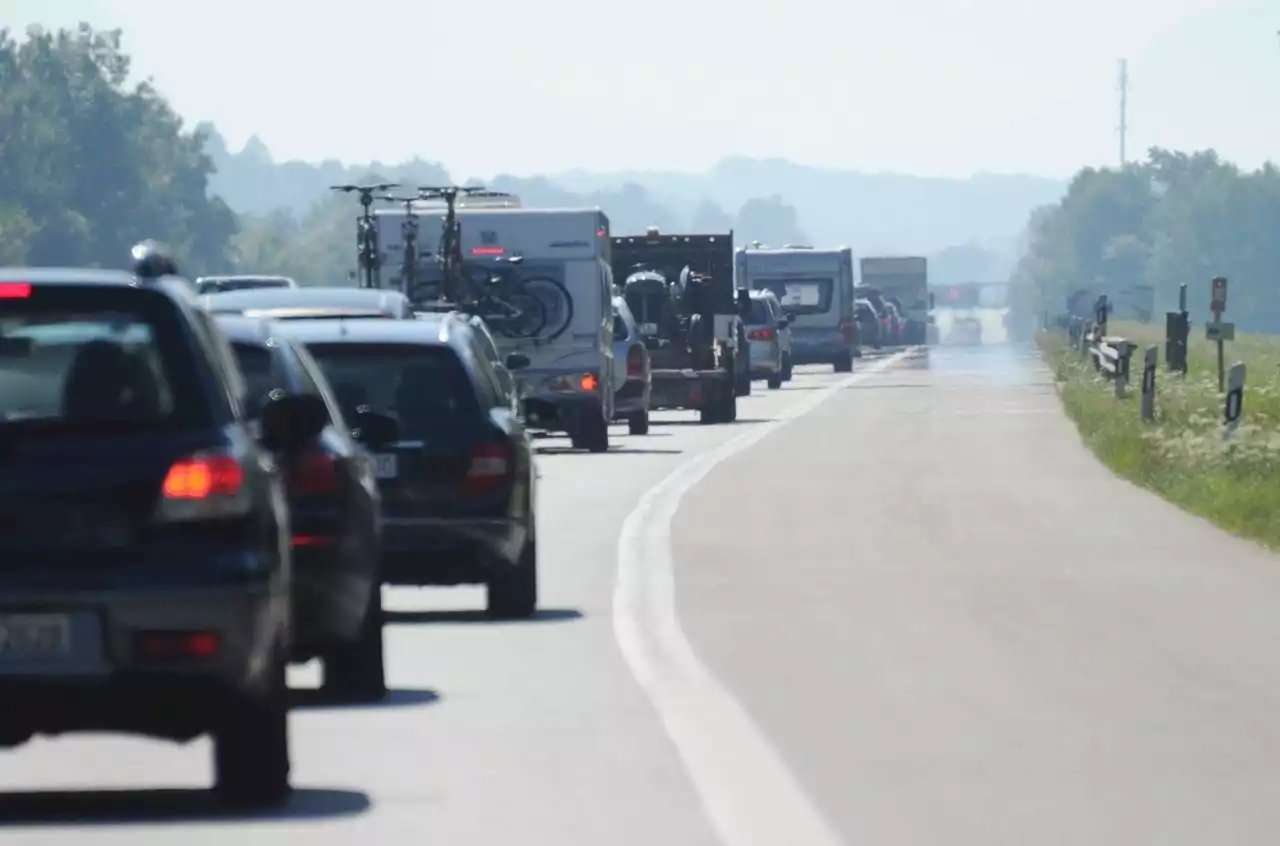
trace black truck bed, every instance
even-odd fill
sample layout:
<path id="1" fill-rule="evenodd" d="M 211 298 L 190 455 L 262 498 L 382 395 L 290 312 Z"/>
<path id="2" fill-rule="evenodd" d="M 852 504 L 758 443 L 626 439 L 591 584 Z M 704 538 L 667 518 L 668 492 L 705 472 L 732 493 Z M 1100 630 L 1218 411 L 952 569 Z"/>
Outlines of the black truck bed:
<path id="1" fill-rule="evenodd" d="M 633 273 L 636 265 L 640 263 L 660 272 L 670 280 L 677 279 L 682 269 L 687 266 L 693 271 L 711 277 L 716 314 L 736 314 L 737 310 L 733 277 L 734 257 L 732 231 L 719 234 L 700 234 L 615 236 L 611 238 L 612 256 L 611 264 L 615 282 L 620 284 Z"/>

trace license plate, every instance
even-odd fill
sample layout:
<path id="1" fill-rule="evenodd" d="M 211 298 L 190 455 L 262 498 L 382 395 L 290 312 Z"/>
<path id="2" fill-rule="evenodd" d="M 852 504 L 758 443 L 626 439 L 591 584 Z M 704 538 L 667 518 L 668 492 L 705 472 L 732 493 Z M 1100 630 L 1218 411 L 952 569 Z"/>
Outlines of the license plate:
<path id="1" fill-rule="evenodd" d="M 41 658 L 65 656 L 71 652 L 72 645 L 70 616 L 62 614 L 13 614 L 0 616 L 0 657 L 11 658 Z"/>
<path id="2" fill-rule="evenodd" d="M 397 477 L 398 473 L 398 457 L 394 454 L 379 454 L 375 456 L 375 474 L 378 479 L 391 479 Z"/>

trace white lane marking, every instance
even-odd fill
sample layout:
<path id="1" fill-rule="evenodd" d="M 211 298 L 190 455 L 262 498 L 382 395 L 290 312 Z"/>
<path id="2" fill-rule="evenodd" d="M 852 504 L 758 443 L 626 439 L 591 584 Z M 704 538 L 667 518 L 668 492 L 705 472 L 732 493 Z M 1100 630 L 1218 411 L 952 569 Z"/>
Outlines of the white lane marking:
<path id="1" fill-rule="evenodd" d="M 884 369 L 907 355 L 906 351 L 880 360 L 788 407 L 773 422 L 761 424 L 686 462 L 647 492 L 624 523 L 619 541 L 617 577 L 613 599 L 614 633 L 627 665 L 658 712 L 692 780 L 708 818 L 724 846 L 838 846 L 842 841 L 805 793 L 788 767 L 736 698 L 696 656 L 677 619 L 670 539 L 671 521 L 682 497 L 717 465 L 812 410 L 846 386 Z"/>

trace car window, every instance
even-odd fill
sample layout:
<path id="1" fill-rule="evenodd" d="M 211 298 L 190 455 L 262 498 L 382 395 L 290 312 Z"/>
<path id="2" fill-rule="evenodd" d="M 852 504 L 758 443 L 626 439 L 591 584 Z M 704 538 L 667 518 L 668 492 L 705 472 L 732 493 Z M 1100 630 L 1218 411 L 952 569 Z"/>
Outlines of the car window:
<path id="1" fill-rule="evenodd" d="M 770 310 L 765 300 L 760 298 L 753 298 L 751 301 L 751 310 L 749 322 L 753 325 L 766 325 L 773 322 Z"/>
<path id="2" fill-rule="evenodd" d="M 373 411 L 394 416 L 400 420 L 402 435 L 407 439 L 422 439 L 447 430 L 473 425 L 481 409 L 481 401 L 463 364 L 450 347 L 420 344 L 374 343 L 309 344 L 307 348 L 332 388 L 342 414 L 351 417 L 359 406 L 367 406 Z"/>
<path id="3" fill-rule="evenodd" d="M 290 341 L 277 341 L 294 358 L 301 391 L 318 395 L 324 400 L 329 413 L 331 423 L 345 432 L 348 428 L 343 415 L 340 404 L 322 370 L 303 344 Z"/>
<path id="4" fill-rule="evenodd" d="M 629 334 L 626 322 L 621 315 L 614 313 L 613 333 L 615 340 L 624 340 L 628 339 Z"/>
<path id="5" fill-rule="evenodd" d="M 269 393 L 277 388 L 284 389 L 288 387 L 275 353 L 264 344 L 241 343 L 233 342 L 231 346 L 238 368 L 245 381 L 244 398 L 245 415 L 251 419 L 258 419 L 261 415 L 263 406 Z"/>
<path id="6" fill-rule="evenodd" d="M 41 427 L 80 427 L 91 434 L 122 428 L 154 428 L 208 423 L 211 409 L 201 391 L 185 337 L 187 325 L 178 306 L 160 295 L 131 288 L 38 285 L 21 288 L 27 296 L 0 298 L 0 425 L 37 429 Z"/>

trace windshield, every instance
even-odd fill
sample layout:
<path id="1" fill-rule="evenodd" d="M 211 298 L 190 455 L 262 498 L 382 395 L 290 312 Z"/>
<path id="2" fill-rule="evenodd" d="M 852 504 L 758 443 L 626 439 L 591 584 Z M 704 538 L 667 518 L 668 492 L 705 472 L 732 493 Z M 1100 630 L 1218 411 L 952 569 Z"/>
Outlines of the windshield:
<path id="1" fill-rule="evenodd" d="M 816 277 L 788 277 L 784 278 L 757 278 L 752 281 L 752 287 L 757 290 L 770 290 L 777 296 L 785 312 L 793 314 L 818 314 L 827 312 L 831 306 L 834 287 L 834 280 L 830 278 Z"/>
<path id="2" fill-rule="evenodd" d="M 0 299 L 0 420 L 12 424 L 73 424 L 96 430 L 106 425 L 154 427 L 178 424 L 195 416 L 203 407 L 192 378 L 175 378 L 175 373 L 187 377 L 176 316 L 160 300 L 138 295 L 131 289 L 84 289 L 52 287 L 37 291 L 31 299 Z"/>
<path id="3" fill-rule="evenodd" d="M 459 425 L 471 425 L 479 412 L 479 403 L 467 373 L 453 350 L 447 347 L 410 344 L 361 344 L 340 343 L 306 345 L 331 385 L 342 414 L 350 420 L 363 408 L 396 417 L 400 421 L 402 438 L 409 440 L 423 439 Z"/>
<path id="4" fill-rule="evenodd" d="M 770 310 L 766 302 L 761 299 L 752 299 L 751 304 L 750 320 L 749 321 L 751 325 L 769 325 L 772 321 Z"/>
<path id="5" fill-rule="evenodd" d="M 233 343 L 232 348 L 239 368 L 244 378 L 246 386 L 245 411 L 247 415 L 253 419 L 260 417 L 267 395 L 275 388 L 282 387 L 275 366 L 275 358 L 271 351 L 263 346 L 239 343 Z"/>

